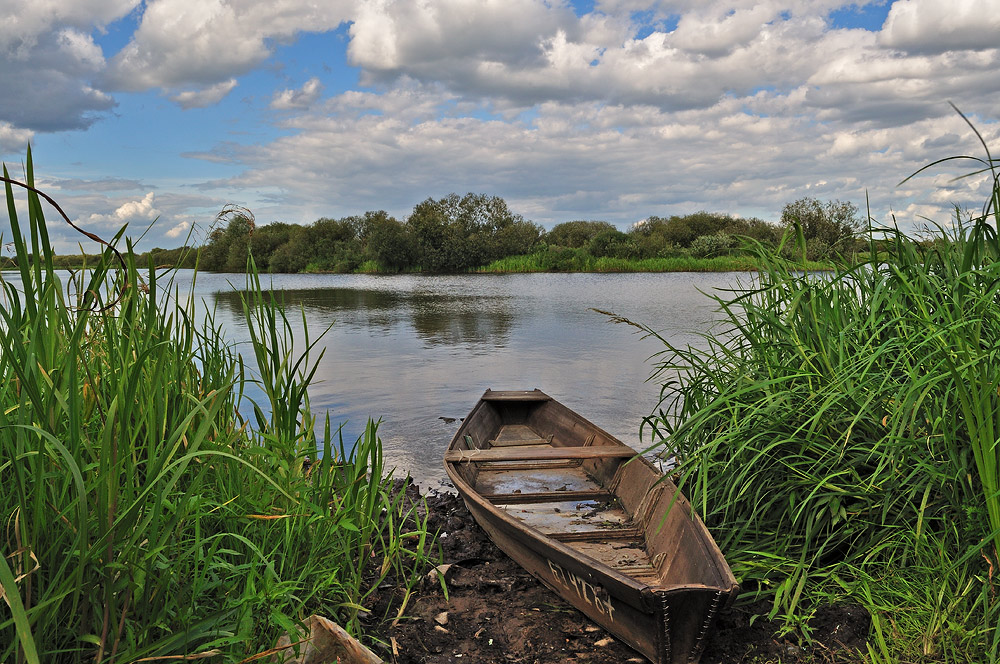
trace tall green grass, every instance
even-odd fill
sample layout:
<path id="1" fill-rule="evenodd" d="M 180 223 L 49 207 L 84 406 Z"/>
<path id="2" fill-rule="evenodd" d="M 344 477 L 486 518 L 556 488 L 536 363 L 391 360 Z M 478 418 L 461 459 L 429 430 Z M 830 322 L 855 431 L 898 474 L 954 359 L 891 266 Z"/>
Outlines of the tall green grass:
<path id="1" fill-rule="evenodd" d="M 243 361 L 211 320 L 195 321 L 193 295 L 180 293 L 171 273 L 139 268 L 127 243 L 119 262 L 111 249 L 69 283 L 53 267 L 41 200 L 30 191 L 26 224 L 19 220 L 12 186 L 6 192 L 20 280 L 4 282 L 0 316 L 0 662 L 120 662 L 218 652 L 231 662 L 258 653 L 314 612 L 338 619 L 356 633 L 367 594 L 387 577 L 407 588 L 418 579 L 429 545 L 424 522 L 393 488 L 373 423 L 355 445 L 346 445 L 327 417 L 323 434 L 318 437 L 307 390 L 318 360 L 290 345 L 292 326 L 278 302 L 263 292 L 251 268 L 245 305 L 260 382 L 268 404 L 254 404 L 255 423 L 244 422 L 238 412 L 249 377 Z M 29 152 L 26 183 L 33 184 Z"/>
<path id="2" fill-rule="evenodd" d="M 752 256 L 729 256 L 706 258 L 697 258 L 690 256 L 683 256 L 664 258 L 635 259 L 593 256 L 583 250 L 566 249 L 562 253 L 566 255 L 556 260 L 546 251 L 528 255 L 504 257 L 473 271 L 483 273 L 525 273 L 554 271 L 575 272 L 703 272 L 748 271 L 756 268 Z M 820 268 L 825 267 L 817 264 L 812 267 Z"/>
<path id="3" fill-rule="evenodd" d="M 874 616 L 873 640 L 866 657 L 875 662 L 912 661 L 997 662 L 1000 609 L 995 583 L 1000 545 L 1000 494 L 997 437 L 1000 429 L 1000 243 L 996 231 L 1000 187 L 995 186 L 982 214 L 918 241 L 895 230 L 873 233 L 871 255 L 877 257 L 876 236 L 883 251 L 879 260 L 849 264 L 822 275 L 803 273 L 800 267 L 756 246 L 757 273 L 735 289 L 714 296 L 723 320 L 698 346 L 677 347 L 666 338 L 656 374 L 663 387 L 658 412 L 647 421 L 647 433 L 677 463 L 674 476 L 702 514 L 745 586 L 773 599 L 772 615 L 808 638 L 808 618 L 818 603 L 849 598 L 864 602 Z"/>

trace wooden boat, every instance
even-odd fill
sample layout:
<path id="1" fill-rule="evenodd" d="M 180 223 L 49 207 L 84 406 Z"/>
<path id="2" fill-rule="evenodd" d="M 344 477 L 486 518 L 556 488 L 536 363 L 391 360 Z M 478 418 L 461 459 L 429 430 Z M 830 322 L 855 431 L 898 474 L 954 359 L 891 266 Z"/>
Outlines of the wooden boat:
<path id="1" fill-rule="evenodd" d="M 477 522 L 502 550 L 561 597 L 656 664 L 691 664 L 698 661 L 717 612 L 734 600 L 740 589 L 729 567 L 706 527 L 674 484 L 634 450 L 540 391 L 487 391 L 458 430 L 445 455 L 446 471 Z"/>

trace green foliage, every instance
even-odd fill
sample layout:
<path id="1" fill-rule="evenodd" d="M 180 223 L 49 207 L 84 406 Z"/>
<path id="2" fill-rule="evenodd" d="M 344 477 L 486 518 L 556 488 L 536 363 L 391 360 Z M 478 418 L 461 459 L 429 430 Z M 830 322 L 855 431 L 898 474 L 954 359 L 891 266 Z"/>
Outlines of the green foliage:
<path id="1" fill-rule="evenodd" d="M 636 257 L 636 248 L 632 237 L 615 229 L 603 231 L 594 236 L 587 245 L 588 250 L 591 255 L 597 257 L 627 258 Z"/>
<path id="2" fill-rule="evenodd" d="M 301 230 L 300 254 L 308 256 L 308 271 L 348 273 L 353 271 L 362 260 L 361 244 L 358 238 L 359 219 L 355 218 L 348 218 L 337 220 L 322 218 Z"/>
<path id="3" fill-rule="evenodd" d="M 781 222 L 787 229 L 799 225 L 807 243 L 806 248 L 807 257 L 811 260 L 824 260 L 838 253 L 846 253 L 856 248 L 855 240 L 864 228 L 864 221 L 858 216 L 858 208 L 850 202 L 832 201 L 821 203 L 818 199 L 807 197 L 787 204 L 782 211 Z"/>
<path id="4" fill-rule="evenodd" d="M 786 227 L 755 219 L 703 212 L 667 218 L 652 216 L 625 232 L 604 221 L 575 221 L 559 224 L 546 234 L 541 227 L 511 212 L 502 198 L 482 194 L 450 195 L 438 200 L 428 199 L 417 205 L 409 218 L 402 222 L 379 210 L 340 219 L 322 218 L 307 226 L 277 222 L 260 226 L 241 213 L 228 217 L 226 225 L 215 228 L 200 251 L 155 249 L 151 253 L 157 264 L 192 268 L 200 258 L 199 267 L 205 270 L 243 272 L 247 256 L 252 254 L 259 271 L 277 273 L 324 272 L 450 272 L 479 271 L 501 259 L 527 255 L 542 249 L 532 270 L 587 271 L 601 258 L 628 261 L 659 259 L 697 259 L 748 255 L 741 245 L 741 237 L 771 248 L 782 243 L 783 232 L 794 232 L 794 219 L 803 218 L 807 250 L 794 252 L 787 242 L 785 257 L 808 262 L 831 260 L 847 249 L 858 251 L 853 239 L 858 222 L 855 209 L 850 203 L 822 203 L 808 198 L 786 206 Z M 98 256 L 53 256 L 55 266 L 75 269 Z M 8 258 L 5 264 L 13 268 L 14 261 Z M 749 259 L 736 262 L 753 266 Z"/>
<path id="5" fill-rule="evenodd" d="M 587 246 L 595 236 L 605 232 L 610 232 L 618 230 L 611 224 L 604 221 L 572 221 L 558 224 L 544 235 L 544 240 L 548 245 L 572 248 L 582 248 Z"/>
<path id="6" fill-rule="evenodd" d="M 568 272 L 585 271 L 588 255 L 584 249 L 576 249 L 549 245 L 547 250 L 539 254 L 539 262 L 543 270 L 557 272 Z"/>
<path id="7" fill-rule="evenodd" d="M 428 199 L 416 206 L 407 221 L 408 228 L 413 239 L 417 263 L 427 272 L 455 272 L 471 265 L 479 264 L 478 256 L 474 255 L 474 248 L 462 224 L 449 217 L 448 199 L 444 199 L 440 202 Z"/>
<path id="8" fill-rule="evenodd" d="M 136 254 L 138 264 L 143 265 L 150 261 L 156 266 L 189 269 L 196 267 L 199 254 L 199 249 L 192 247 L 185 246 L 171 249 L 154 248 L 147 252 Z M 80 253 L 74 254 L 51 255 L 49 258 L 56 269 L 76 270 L 88 265 L 93 265 L 101 260 L 101 254 L 91 254 Z M 15 257 L 0 257 L 0 269 L 16 269 L 18 264 Z"/>
<path id="9" fill-rule="evenodd" d="M 506 257 L 475 270 L 484 273 L 513 273 L 561 271 L 612 272 L 744 272 L 756 269 L 754 259 L 749 256 L 727 256 L 711 258 L 695 258 L 687 254 L 665 258 L 628 258 L 594 257 L 581 250 L 550 247 L 543 251 L 528 255 Z M 802 268 L 812 270 L 827 269 L 827 265 L 807 264 Z"/>
<path id="10" fill-rule="evenodd" d="M 759 275 L 716 299 L 724 320 L 696 346 L 678 347 L 647 326 L 639 326 L 666 345 L 656 373 L 663 386 L 659 412 L 647 420 L 647 430 L 676 465 L 674 476 L 708 524 L 746 588 L 772 597 L 772 614 L 809 637 L 805 620 L 815 602 L 847 594 L 864 602 L 875 615 L 876 641 L 869 653 L 874 661 L 916 661 L 898 655 L 918 642 L 926 661 L 997 662 L 1000 609 L 992 579 L 1000 548 L 1000 398 L 995 371 L 1000 338 L 1000 245 L 995 228 L 999 188 L 986 208 L 991 213 L 939 234 L 934 242 L 921 242 L 892 230 L 870 240 L 867 262 L 850 262 L 819 278 L 761 245 L 755 245 Z M 799 243 L 822 238 L 822 229 L 839 229 L 839 243 L 851 239 L 850 207 L 836 207 L 842 213 L 799 233 Z M 832 208 L 808 201 L 794 208 L 829 213 Z M 800 244 L 787 253 L 800 256 L 806 247 Z M 899 647 L 901 628 L 910 630 Z"/>
<path id="11" fill-rule="evenodd" d="M 657 237 L 665 245 L 674 245 L 687 248 L 700 236 L 713 235 L 725 230 L 733 221 L 732 216 L 701 211 L 693 214 L 664 218 L 652 216 L 635 228 L 634 233 L 646 237 Z"/>
<path id="12" fill-rule="evenodd" d="M 728 253 L 737 246 L 737 240 L 725 233 L 720 233 L 713 235 L 705 235 L 697 237 L 691 244 L 690 251 L 693 256 L 700 258 L 704 258 L 723 255 Z"/>
<path id="13" fill-rule="evenodd" d="M 414 264 L 416 253 L 408 226 L 391 217 L 383 211 L 365 213 L 361 221 L 360 235 L 365 247 L 364 253 L 368 260 L 382 266 L 388 271 L 399 272 Z"/>
<path id="14" fill-rule="evenodd" d="M 463 197 L 453 194 L 439 200 L 429 199 L 417 205 L 405 223 L 393 218 L 383 211 L 367 212 L 363 215 L 336 220 L 323 218 L 307 226 L 274 223 L 254 229 L 242 216 L 232 217 L 225 228 L 214 229 L 202 251 L 202 268 L 211 270 L 242 271 L 236 265 L 237 257 L 244 264 L 250 252 L 263 272 L 354 272 L 364 264 L 392 272 L 417 269 L 433 272 L 454 272 L 465 271 L 505 256 L 526 253 L 534 249 L 542 232 L 540 227 L 511 212 L 502 198 L 470 193 Z"/>
<path id="15" fill-rule="evenodd" d="M 748 256 L 741 243 L 741 237 L 770 248 L 781 244 L 783 227 L 754 218 L 746 219 L 722 214 L 703 212 L 667 218 L 652 216 L 624 232 L 605 221 L 574 221 L 559 224 L 546 233 L 537 225 L 512 212 L 501 197 L 470 193 L 463 196 L 452 194 L 437 200 L 430 198 L 416 205 L 411 215 L 402 222 L 379 210 L 337 220 L 323 218 L 307 226 L 276 223 L 254 228 L 249 221 L 236 214 L 224 228 L 214 229 L 201 253 L 202 269 L 240 271 L 240 265 L 250 251 L 262 272 L 394 272 L 415 271 L 451 273 L 497 269 L 489 266 L 502 259 L 537 254 L 530 269 L 549 271 L 588 271 L 601 259 L 640 261 L 648 259 L 678 259 L 677 266 L 692 257 L 696 259 Z M 807 251 L 785 257 L 810 263 L 836 256 L 834 249 L 848 246 L 843 238 L 836 239 L 831 229 L 840 231 L 857 224 L 856 208 L 846 203 L 821 204 L 805 200 L 786 206 L 786 212 L 805 218 Z M 753 266 L 748 258 L 734 264 Z M 629 270 L 628 263 L 615 263 L 620 269 Z M 521 264 L 515 270 L 529 269 Z"/>
<path id="16" fill-rule="evenodd" d="M 232 217 L 224 231 L 221 246 L 225 251 L 220 251 L 218 257 L 221 262 L 218 267 L 219 271 L 230 272 L 239 272 L 245 270 L 251 236 L 254 230 L 254 221 L 244 215 L 238 214 Z"/>
<path id="17" fill-rule="evenodd" d="M 689 254 L 700 258 L 738 253 L 743 253 L 738 238 L 747 238 L 765 246 L 775 246 L 780 242 L 782 231 L 778 225 L 755 218 L 748 219 L 703 211 L 692 214 L 667 218 L 652 216 L 632 228 L 629 234 L 634 237 L 635 249 L 634 256 L 643 258 L 662 257 L 675 257 Z"/>
<path id="18" fill-rule="evenodd" d="M 518 215 L 513 215 L 511 222 L 495 229 L 492 234 L 493 246 L 487 257 L 488 260 L 494 260 L 507 256 L 523 254 L 532 251 L 538 244 L 544 232 L 540 225 L 525 220 Z"/>
<path id="19" fill-rule="evenodd" d="M 196 263 L 198 256 L 197 250 L 193 248 L 185 246 L 180 248 L 170 249 L 154 248 L 146 254 L 140 254 L 138 258 L 139 264 L 143 264 L 146 258 L 157 266 L 191 269 L 196 267 Z M 79 267 L 79 264 L 67 266 L 70 267 Z M 96 261 L 88 260 L 91 264 Z"/>
<path id="20" fill-rule="evenodd" d="M 296 236 L 302 231 L 302 227 L 295 225 L 276 222 L 271 224 L 257 227 L 251 238 L 254 258 L 259 269 L 266 272 L 275 272 L 298 271 L 285 269 L 298 265 L 293 262 L 296 256 L 294 245 Z M 246 255 L 243 255 L 244 265 L 240 270 L 245 268 Z"/>
<path id="21" fill-rule="evenodd" d="M 502 198 L 470 193 L 463 197 L 453 194 L 438 200 L 428 199 L 416 206 L 406 222 L 416 249 L 416 261 L 426 272 L 458 272 L 468 270 L 508 255 L 527 253 L 534 247 L 542 230 L 536 225 L 511 212 Z"/>
<path id="22" fill-rule="evenodd" d="M 140 268 L 129 246 L 120 264 L 110 250 L 65 282 L 53 264 L 39 197 L 29 193 L 27 223 L 21 226 L 9 183 L 6 190 L 18 268 L 17 282 L 2 282 L 0 317 L 0 533 L 0 661 L 121 662 L 150 658 L 183 659 L 216 651 L 226 661 L 237 661 L 273 646 L 277 637 L 315 612 L 334 617 L 357 633 L 359 610 L 370 590 L 389 578 L 407 589 L 419 579 L 429 543 L 424 523 L 390 486 L 373 423 L 355 446 L 346 445 L 328 421 L 318 437 L 306 390 L 317 365 L 308 339 L 302 353 L 291 346 L 292 327 L 274 297 L 263 294 L 251 263 L 245 306 L 266 404 L 252 404 L 255 427 L 239 416 L 245 386 L 244 363 L 211 320 L 193 322 L 193 294 L 179 294 L 169 273 Z"/>

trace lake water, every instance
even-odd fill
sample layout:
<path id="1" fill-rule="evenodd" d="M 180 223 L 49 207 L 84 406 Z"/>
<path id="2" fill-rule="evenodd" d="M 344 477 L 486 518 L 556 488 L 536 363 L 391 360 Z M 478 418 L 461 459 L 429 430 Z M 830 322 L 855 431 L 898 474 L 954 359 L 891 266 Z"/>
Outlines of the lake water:
<path id="1" fill-rule="evenodd" d="M 423 487 L 440 488 L 446 477 L 442 465 L 443 453 L 460 422 L 486 389 L 541 389 L 632 446 L 641 448 L 650 442 L 639 438 L 641 421 L 658 406 L 659 384 L 647 381 L 655 366 L 649 357 L 664 349 L 657 339 L 646 339 L 632 326 L 612 323 L 592 308 L 610 311 L 651 327 L 675 344 L 699 343 L 698 332 L 708 331 L 716 317 L 715 304 L 706 294 L 748 280 L 746 273 L 664 273 L 660 274 L 550 274 L 442 276 L 266 275 L 262 281 L 282 294 L 294 324 L 303 312 L 311 339 L 330 328 L 317 347 L 326 351 L 309 394 L 316 414 L 330 412 L 332 424 L 344 423 L 345 440 L 355 441 L 369 418 L 381 419 L 380 432 L 387 462 L 401 473 L 410 473 Z M 245 275 L 200 273 L 195 283 L 194 296 L 216 311 L 216 321 L 249 361 L 253 356 L 237 290 L 245 285 Z M 191 286 L 192 271 L 179 271 L 176 283 L 183 295 Z M 7 273 L 4 278 L 17 282 L 16 273 Z"/>
<path id="2" fill-rule="evenodd" d="M 388 464 L 412 475 L 422 486 L 439 488 L 445 479 L 441 458 L 458 425 L 486 389 L 541 389 L 632 446 L 641 446 L 640 424 L 658 404 L 659 385 L 647 381 L 654 367 L 649 357 L 664 348 L 656 339 L 646 339 L 632 326 L 616 324 L 591 309 L 603 309 L 651 326 L 676 344 L 698 343 L 697 332 L 708 330 L 716 316 L 714 302 L 703 293 L 734 286 L 745 274 L 666 273 L 662 274 L 551 274 L 443 276 L 279 275 L 264 277 L 295 311 L 303 310 L 310 335 L 315 337 L 332 324 L 319 346 L 326 350 L 309 397 L 318 414 L 328 410 L 334 423 L 346 422 L 344 434 L 353 440 L 362 432 L 368 417 L 382 420 L 380 431 Z M 195 293 L 216 309 L 217 319 L 233 342 L 245 342 L 249 337 L 234 284 L 243 285 L 244 275 L 199 274 Z"/>

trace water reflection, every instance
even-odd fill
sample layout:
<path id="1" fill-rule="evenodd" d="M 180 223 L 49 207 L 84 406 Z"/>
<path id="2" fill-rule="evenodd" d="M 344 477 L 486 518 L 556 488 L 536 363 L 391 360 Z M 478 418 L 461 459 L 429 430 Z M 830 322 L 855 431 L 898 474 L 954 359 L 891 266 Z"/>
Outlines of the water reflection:
<path id="1" fill-rule="evenodd" d="M 334 425 L 345 422 L 345 440 L 357 439 L 369 417 L 382 420 L 380 431 L 388 464 L 413 475 L 423 486 L 437 486 L 445 477 L 441 457 L 459 423 L 440 419 L 464 417 L 485 389 L 542 389 L 633 447 L 647 444 L 639 438 L 640 422 L 658 406 L 659 384 L 647 381 L 654 366 L 648 358 L 664 348 L 626 325 L 614 325 L 591 308 L 607 310 L 649 325 L 677 344 L 698 343 L 698 332 L 708 330 L 715 317 L 715 304 L 703 293 L 732 286 L 740 274 L 669 274 L 605 274 L 467 275 L 460 276 L 276 275 L 269 277 L 272 290 L 280 292 L 295 324 L 301 307 L 311 340 L 328 328 L 317 349 L 324 352 L 309 398 L 318 415 L 328 411 Z M 245 284 L 243 275 L 199 274 L 194 294 L 216 309 L 216 321 L 250 362 L 245 344 L 249 337 L 238 294 L 231 284 Z"/>
<path id="2" fill-rule="evenodd" d="M 370 289 L 338 288 L 315 288 L 311 289 L 281 289 L 278 294 L 279 301 L 292 310 L 302 310 L 310 321 L 331 323 L 368 331 L 384 333 L 404 325 L 428 345 L 465 346 L 472 352 L 482 352 L 482 346 L 504 347 L 508 344 L 514 323 L 513 298 L 509 296 L 465 295 L 444 293 L 404 292 Z M 219 310 L 234 318 L 242 317 L 241 297 L 246 293 L 238 291 L 225 291 L 214 294 L 214 300 Z"/>

